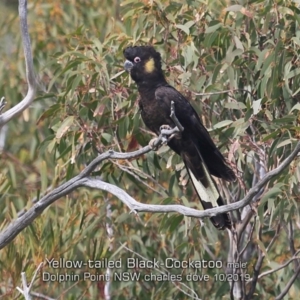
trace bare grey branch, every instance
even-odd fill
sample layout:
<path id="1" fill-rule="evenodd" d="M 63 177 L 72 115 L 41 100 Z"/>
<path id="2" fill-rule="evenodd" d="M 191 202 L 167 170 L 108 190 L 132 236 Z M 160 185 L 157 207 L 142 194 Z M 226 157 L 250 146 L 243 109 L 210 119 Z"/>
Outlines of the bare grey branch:
<path id="1" fill-rule="evenodd" d="M 35 272 L 32 278 L 31 282 L 29 286 L 27 284 L 26 273 L 24 272 L 21 273 L 22 283 L 23 289 L 22 289 L 19 287 L 17 287 L 17 290 L 23 295 L 26 300 L 30 300 L 33 298 L 31 297 L 32 293 L 31 290 L 36 277 L 39 271 L 43 266 L 44 265 L 43 262 L 41 262 L 35 271 Z"/>
<path id="2" fill-rule="evenodd" d="M 33 102 L 36 92 L 37 87 L 37 83 L 35 75 L 33 66 L 33 62 L 30 39 L 28 31 L 27 16 L 27 0 L 19 0 L 19 12 L 21 32 L 24 50 L 25 61 L 26 67 L 26 73 L 28 85 L 28 90 L 27 94 L 23 100 L 13 107 L 7 111 L 0 115 L 0 126 L 2 126 L 8 122 L 23 111 Z"/>
<path id="3" fill-rule="evenodd" d="M 232 211 L 243 207 L 250 203 L 252 199 L 260 189 L 274 177 L 281 173 L 291 162 L 297 155 L 300 150 L 300 142 L 298 142 L 295 148 L 289 156 L 284 161 L 284 162 L 275 169 L 266 174 L 254 187 L 250 189 L 248 194 L 240 201 L 219 207 L 202 211 L 190 208 L 180 205 L 153 205 L 140 203 L 138 202 L 121 189 L 100 180 L 88 178 L 91 172 L 105 159 L 128 159 L 135 158 L 152 150 L 149 145 L 136 151 L 128 153 L 121 153 L 111 150 L 100 155 L 93 160 L 81 173 L 55 189 L 44 197 L 25 213 L 13 222 L 4 230 L 0 233 L 0 249 L 4 247 L 10 242 L 51 204 L 60 198 L 70 193 L 77 188 L 83 186 L 87 186 L 108 191 L 115 195 L 129 207 L 132 211 L 139 212 L 165 213 L 170 212 L 177 212 L 187 216 L 199 218 L 210 217 L 220 213 Z M 158 138 L 158 145 L 162 142 L 164 136 L 160 135 Z M 174 130 L 179 130 L 175 126 Z"/>

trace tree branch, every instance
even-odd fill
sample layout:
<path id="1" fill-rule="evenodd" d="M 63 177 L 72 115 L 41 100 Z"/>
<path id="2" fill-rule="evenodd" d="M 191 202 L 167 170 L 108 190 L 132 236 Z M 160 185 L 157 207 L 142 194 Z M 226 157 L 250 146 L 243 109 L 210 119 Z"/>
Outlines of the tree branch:
<path id="1" fill-rule="evenodd" d="M 119 153 L 111 150 L 102 154 L 97 157 L 78 175 L 61 185 L 45 196 L 26 212 L 14 221 L 4 230 L 0 233 L 0 250 L 4 247 L 16 237 L 19 233 L 36 219 L 47 207 L 60 198 L 70 193 L 78 187 L 86 186 L 108 191 L 116 196 L 133 211 L 138 212 L 166 213 L 171 212 L 177 212 L 184 215 L 192 217 L 201 218 L 214 216 L 217 214 L 232 211 L 243 207 L 250 203 L 250 202 L 257 192 L 274 177 L 281 173 L 290 163 L 296 156 L 300 150 L 300 142 L 298 142 L 295 148 L 289 156 L 284 161 L 284 162 L 275 169 L 266 174 L 254 187 L 250 189 L 248 194 L 241 200 L 235 203 L 202 211 L 190 208 L 180 205 L 151 205 L 138 202 L 121 189 L 115 186 L 102 181 L 98 179 L 88 178 L 91 172 L 105 159 L 128 159 L 135 158 L 152 150 L 149 145 L 136 151 L 128 153 Z M 171 130 L 163 130 L 155 143 L 161 145 L 166 139 L 165 132 L 171 135 L 175 132 L 178 132 L 178 128 L 176 127 Z"/>
<path id="2" fill-rule="evenodd" d="M 275 299 L 276 300 L 280 300 L 284 298 L 284 297 L 288 292 L 290 288 L 294 282 L 297 278 L 299 273 L 300 273 L 300 266 L 298 266 L 298 267 L 294 274 L 290 279 L 288 283 L 287 282 L 286 286 L 282 291 Z"/>
<path id="3" fill-rule="evenodd" d="M 22 39 L 24 48 L 24 52 L 26 68 L 26 74 L 28 85 L 28 89 L 27 94 L 23 100 L 13 107 L 1 115 L 0 116 L 0 127 L 8 122 L 27 108 L 33 101 L 36 93 L 37 83 L 36 78 L 34 73 L 32 53 L 31 50 L 31 44 L 29 35 L 28 31 L 27 16 L 27 0 L 19 0 L 19 12 L 21 32 Z M 4 98 L 2 98 L 1 101 L 2 108 L 3 108 Z"/>
<path id="4" fill-rule="evenodd" d="M 199 93 L 192 91 L 192 95 L 193 94 L 197 96 L 210 96 L 219 94 L 232 93 L 236 91 L 239 91 L 244 92 L 250 94 L 250 95 L 253 99 L 253 96 L 251 92 L 245 89 L 227 89 L 229 90 L 217 91 L 213 92 L 209 92 Z"/>
<path id="5" fill-rule="evenodd" d="M 255 266 L 254 265 L 253 275 L 249 292 L 248 293 L 245 298 L 247 299 L 245 300 L 249 300 L 253 299 L 253 295 L 255 291 L 256 286 L 258 279 L 259 273 L 263 263 L 265 256 L 262 251 L 259 247 L 257 247 L 258 253 L 258 258 L 257 258 Z M 261 227 L 259 230 L 259 237 L 261 234 Z"/>
<path id="6" fill-rule="evenodd" d="M 17 219 L 12 222 L 9 226 L 0 233 L 0 250 L 4 247 L 10 242 L 25 228 L 29 225 L 50 205 L 54 202 L 62 197 L 67 195 L 77 188 L 83 186 L 85 181 L 87 181 L 86 177 L 88 177 L 93 170 L 104 160 L 109 159 L 129 159 L 138 157 L 152 150 L 151 146 L 148 145 L 136 151 L 128 153 L 121 153 L 115 152 L 111 150 L 102 154 L 97 157 L 78 175 L 53 190 L 48 194 L 44 196 L 34 205 L 27 211 L 19 215 Z M 172 135 L 180 130 L 176 127 L 170 130 L 162 129 L 160 134 L 155 143 L 156 146 L 160 146 L 167 141 L 167 135 Z"/>
<path id="7" fill-rule="evenodd" d="M 32 299 L 31 294 L 32 296 L 31 290 L 36 277 L 39 271 L 43 266 L 44 265 L 43 262 L 41 262 L 35 272 L 32 278 L 31 282 L 29 286 L 27 284 L 26 273 L 24 272 L 21 273 L 22 282 L 23 290 L 19 287 L 17 287 L 17 290 L 23 295 L 26 300 L 30 300 Z"/>
<path id="8" fill-rule="evenodd" d="M 266 271 L 262 273 L 258 276 L 258 280 L 259 279 L 263 277 L 278 271 L 284 268 L 289 265 L 292 261 L 297 260 L 300 258 L 299 256 L 294 256 L 285 263 L 274 269 L 272 269 L 268 271 Z M 247 282 L 247 283 L 252 281 L 252 279 Z M 297 252 L 299 252 L 298 250 Z"/>

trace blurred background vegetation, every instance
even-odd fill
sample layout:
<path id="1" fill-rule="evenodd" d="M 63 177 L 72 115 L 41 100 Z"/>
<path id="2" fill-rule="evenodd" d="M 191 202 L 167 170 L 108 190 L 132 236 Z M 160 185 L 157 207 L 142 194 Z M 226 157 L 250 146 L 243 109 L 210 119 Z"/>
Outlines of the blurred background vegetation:
<path id="1" fill-rule="evenodd" d="M 0 194 L 0 231 L 16 218 L 18 212 L 32 206 L 32 201 L 79 173 L 98 153 L 113 148 L 118 151 L 132 151 L 146 145 L 152 136 L 142 124 L 138 110 L 136 87 L 123 69 L 123 49 L 129 45 L 153 44 L 162 54 L 165 72 L 169 82 L 189 98 L 216 142 L 239 176 L 239 181 L 221 190 L 231 202 L 241 199 L 257 179 L 256 161 L 263 165 L 263 173 L 274 168 L 290 153 L 299 137 L 300 46 L 299 9 L 295 1 L 228 1 L 190 0 L 182 1 L 52 0 L 28 0 L 29 30 L 32 43 L 35 67 L 40 81 L 40 91 L 34 103 L 20 116 L 1 129 Z M 197 220 L 173 214 L 132 214 L 119 200 L 107 193 L 82 188 L 58 201 L 28 227 L 9 245 L 0 252 L 0 299 L 21 299 L 15 287 L 21 285 L 21 272 L 25 271 L 29 279 L 39 264 L 47 258 L 79 260 L 124 259 L 135 255 L 121 246 L 125 243 L 128 248 L 148 259 L 156 258 L 161 261 L 168 257 L 184 260 L 191 259 L 220 260 L 226 263 L 229 245 L 227 232 L 217 232 L 207 219 L 204 226 Z M 257 210 L 256 224 L 251 243 L 253 251 L 247 258 L 247 273 L 252 276 L 258 249 L 262 250 L 266 257 L 261 271 L 267 271 L 287 261 L 299 248 L 299 187 L 300 171 L 298 159 L 284 172 L 270 183 L 261 197 Z M 198 208 L 198 201 L 180 161 L 166 146 L 156 152 L 151 152 L 133 161 L 105 161 L 94 174 L 106 181 L 122 188 L 138 201 L 156 204 L 179 203 Z M 8 108 L 19 102 L 26 93 L 27 88 L 16 1 L 1 1 L 0 6 L 0 97 L 5 96 Z M 123 282 L 113 281 L 110 292 L 113 299 L 190 299 L 169 281 L 151 281 Z M 79 281 L 71 282 L 45 282 L 38 276 L 33 290 L 57 299 L 104 299 L 104 282 Z M 211 269 L 193 270 L 199 274 L 208 274 L 212 278 L 207 282 L 185 282 L 202 299 L 230 299 L 230 288 L 228 282 L 214 281 L 213 276 L 225 270 Z M 293 263 L 285 268 L 259 280 L 253 299 L 272 299 L 282 291 L 296 268 Z M 285 299 L 293 299 L 299 294 L 300 282 L 296 281 Z M 74 275 L 86 272 L 103 274 L 106 270 L 73 269 Z M 190 274 L 190 270 L 168 270 L 173 274 Z M 274 246 L 266 252 L 266 247 L 275 235 Z M 46 265 L 41 272 L 57 273 Z M 113 229 L 113 235 L 109 237 L 106 229 L 108 225 Z M 71 270 L 59 268 L 58 273 L 65 274 Z M 137 270 L 145 275 L 155 270 Z M 200 93 L 215 93 L 204 96 Z"/>

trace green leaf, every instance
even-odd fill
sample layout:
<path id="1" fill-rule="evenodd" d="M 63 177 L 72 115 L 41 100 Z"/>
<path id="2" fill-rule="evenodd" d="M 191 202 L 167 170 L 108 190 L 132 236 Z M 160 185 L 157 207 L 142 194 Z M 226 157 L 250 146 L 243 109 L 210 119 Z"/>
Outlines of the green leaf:
<path id="1" fill-rule="evenodd" d="M 285 116 L 281 118 L 276 118 L 273 120 L 274 124 L 283 124 L 285 125 L 294 123 L 294 122 L 296 118 L 296 116 L 294 115 L 288 115 L 286 116 Z"/>
<path id="2" fill-rule="evenodd" d="M 294 105 L 290 111 L 290 113 L 294 110 L 300 110 L 300 103 L 298 103 Z"/>
<path id="3" fill-rule="evenodd" d="M 268 190 L 263 196 L 260 202 L 260 206 L 263 206 L 266 201 L 270 198 L 274 198 L 277 197 L 278 194 L 281 194 L 282 190 L 281 189 L 284 184 L 282 183 L 277 183 L 277 184 Z"/>
<path id="4" fill-rule="evenodd" d="M 110 79 L 111 81 L 123 74 L 125 71 L 126 70 L 123 70 L 113 75 Z"/>
<path id="5" fill-rule="evenodd" d="M 176 28 L 180 29 L 186 33 L 188 36 L 190 33 L 190 32 L 189 28 L 195 24 L 195 22 L 194 21 L 190 21 L 184 24 L 185 25 L 181 25 L 179 24 L 175 25 Z"/>
<path id="6" fill-rule="evenodd" d="M 230 11 L 237 12 L 242 11 L 240 10 L 244 7 L 241 5 L 231 5 L 233 6 L 228 6 L 230 7 L 226 8 L 226 11 Z"/>
<path id="7" fill-rule="evenodd" d="M 73 124 L 74 122 L 74 116 L 68 116 L 62 123 L 58 129 L 56 133 L 56 138 L 59 139 L 64 135 Z"/>
<path id="8" fill-rule="evenodd" d="M 257 99 L 259 100 L 254 100 L 252 104 L 253 114 L 256 115 L 258 114 L 261 109 L 261 103 L 262 99 Z"/>
<path id="9" fill-rule="evenodd" d="M 214 129 L 212 130 L 220 128 L 225 127 L 233 123 L 233 121 L 231 120 L 224 120 L 214 125 L 213 125 L 212 129 Z"/>
<path id="10" fill-rule="evenodd" d="M 270 261 L 269 260 L 268 257 L 268 253 L 263 243 L 258 239 L 257 238 L 256 242 L 258 245 L 258 246 L 260 249 L 264 254 L 266 258 L 266 260 Z"/>
<path id="11" fill-rule="evenodd" d="M 279 133 L 278 130 L 276 130 L 271 133 L 267 135 L 263 136 L 263 142 L 265 142 L 271 139 L 274 139 L 278 134 Z"/>
<path id="12" fill-rule="evenodd" d="M 222 24 L 220 23 L 217 24 L 207 28 L 205 32 L 205 34 L 212 33 L 216 31 L 221 27 L 222 27 Z"/>
<path id="13" fill-rule="evenodd" d="M 104 132 L 101 134 L 101 139 L 104 139 L 105 141 L 106 146 L 108 144 L 112 141 L 112 135 Z"/>
<path id="14" fill-rule="evenodd" d="M 296 68 L 298 69 L 295 69 L 291 71 L 285 76 L 284 80 L 287 80 L 296 76 L 300 74 L 300 68 Z"/>
<path id="15" fill-rule="evenodd" d="M 171 223 L 170 221 L 170 225 L 169 229 L 171 233 L 172 232 L 177 229 L 178 231 L 178 226 L 179 228 L 180 224 L 184 218 L 184 216 L 182 215 L 178 215 L 174 217 L 173 216 Z"/>
<path id="16" fill-rule="evenodd" d="M 47 167 L 47 165 L 45 161 L 42 161 L 41 164 L 40 168 L 41 184 L 41 191 L 44 192 L 47 190 L 48 184 Z"/>
<path id="17" fill-rule="evenodd" d="M 240 40 L 237 36 L 234 36 L 233 38 L 237 49 L 239 49 L 243 51 L 244 51 L 244 49 L 243 45 Z"/>
<path id="18" fill-rule="evenodd" d="M 230 109 L 242 110 L 247 108 L 245 104 L 241 102 L 228 102 L 230 103 L 226 103 L 225 102 L 224 107 Z"/>
<path id="19" fill-rule="evenodd" d="M 294 139 L 289 139 L 285 140 L 281 142 L 277 145 L 277 148 L 280 148 L 284 146 L 288 145 L 292 143 L 292 141 L 296 140 Z"/>
<path id="20" fill-rule="evenodd" d="M 39 123 L 47 118 L 54 116 L 56 116 L 62 108 L 62 105 L 58 103 L 55 104 L 50 107 L 45 111 L 43 112 L 37 121 L 37 124 L 39 124 Z"/>
<path id="21" fill-rule="evenodd" d="M 267 108 L 265 111 L 264 110 L 266 117 L 267 115 L 268 120 L 271 121 L 273 120 L 273 117 L 271 113 Z"/>

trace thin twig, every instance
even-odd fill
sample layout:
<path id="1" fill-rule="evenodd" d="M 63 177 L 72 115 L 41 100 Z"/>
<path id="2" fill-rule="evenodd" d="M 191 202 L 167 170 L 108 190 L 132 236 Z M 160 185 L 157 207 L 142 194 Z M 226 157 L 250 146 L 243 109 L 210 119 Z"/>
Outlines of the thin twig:
<path id="1" fill-rule="evenodd" d="M 193 92 L 191 93 L 197 96 L 208 96 L 227 93 L 238 91 L 245 92 L 251 95 L 252 99 L 253 97 L 253 96 L 251 92 L 247 90 L 243 89 L 228 89 L 230 90 L 216 91 L 217 92 L 199 93 L 191 91 Z"/>
<path id="2" fill-rule="evenodd" d="M 290 248 L 291 254 L 295 256 L 296 251 L 294 243 L 294 232 L 292 220 L 289 220 L 288 225 L 288 236 Z M 294 268 L 296 272 L 296 268 L 297 269 L 299 265 L 299 261 L 297 259 L 294 263 Z"/>
<path id="3" fill-rule="evenodd" d="M 141 179 L 138 175 L 133 172 L 131 172 L 127 166 L 123 166 L 118 163 L 112 162 L 118 166 L 118 168 L 125 172 L 129 174 L 142 184 L 146 186 L 146 187 L 150 189 L 154 192 L 158 193 L 160 196 L 165 197 L 166 195 L 166 193 L 164 194 L 152 187 L 146 182 Z"/>
<path id="4" fill-rule="evenodd" d="M 254 230 L 256 223 L 255 221 L 251 227 L 251 229 L 246 243 L 242 249 L 238 254 L 238 260 L 239 262 L 240 258 L 243 254 L 246 249 L 251 241 Z M 252 216 L 252 214 L 247 214 L 250 216 Z M 252 212 L 251 210 L 250 212 Z"/>
<path id="5" fill-rule="evenodd" d="M 299 273 L 300 273 L 300 266 L 298 266 L 298 267 L 294 274 L 290 279 L 286 285 L 286 286 L 282 291 L 275 299 L 276 300 L 280 300 L 284 298 L 284 297 L 288 292 L 290 288 L 294 282 L 297 278 Z"/>
<path id="6" fill-rule="evenodd" d="M 140 173 L 136 175 L 140 176 L 138 177 L 141 178 L 145 177 L 144 178 L 149 180 L 154 184 L 158 186 L 165 194 L 166 195 L 168 195 L 168 192 L 166 188 L 164 187 L 156 180 L 150 175 L 137 168 L 129 161 L 127 161 L 128 165 L 126 168 L 131 170 L 135 173 L 133 174 Z M 124 165 L 123 167 L 125 167 Z"/>
<path id="7" fill-rule="evenodd" d="M 43 262 L 41 262 L 38 267 L 35 271 L 35 272 L 32 278 L 31 282 L 29 286 L 27 284 L 26 273 L 24 272 L 21 273 L 22 283 L 23 289 L 22 289 L 19 287 L 16 288 L 24 297 L 26 300 L 30 300 L 32 299 L 31 294 L 32 294 L 31 291 L 32 287 L 38 272 L 43 266 Z"/>
<path id="8" fill-rule="evenodd" d="M 261 273 L 258 278 L 260 279 L 261 278 L 268 275 L 276 272 L 284 268 L 289 265 L 292 261 L 297 260 L 300 258 L 300 256 L 295 256 L 290 259 L 285 263 L 274 269 Z M 253 280 L 251 279 L 250 279 L 249 282 Z"/>
<path id="9" fill-rule="evenodd" d="M 253 295 L 255 291 L 256 286 L 259 275 L 260 270 L 262 266 L 265 256 L 259 246 L 258 249 L 258 257 L 256 263 L 254 267 L 253 273 L 252 282 L 250 289 L 247 295 L 246 294 L 246 299 L 248 300 L 252 299 Z M 261 227 L 259 230 L 259 238 L 260 240 L 261 231 Z"/>
<path id="10" fill-rule="evenodd" d="M 36 277 L 39 271 L 44 265 L 44 264 L 45 263 L 41 262 L 35 272 L 33 276 L 30 284 L 28 288 L 30 290 L 31 290 Z"/>
<path id="11" fill-rule="evenodd" d="M 55 299 L 50 297 L 42 294 L 40 293 L 32 292 L 31 294 L 39 299 L 50 300 L 57 300 Z"/>
<path id="12" fill-rule="evenodd" d="M 30 300 L 32 299 L 30 293 L 30 291 L 28 289 L 26 277 L 26 273 L 24 272 L 22 272 L 21 275 L 23 289 L 22 289 L 17 286 L 17 288 L 16 289 L 24 296 L 25 300 Z"/>
<path id="13" fill-rule="evenodd" d="M 269 244 L 266 249 L 266 252 L 269 252 L 275 241 L 278 237 L 280 233 L 280 231 L 281 227 L 280 222 L 277 226 L 275 234 Z"/>

